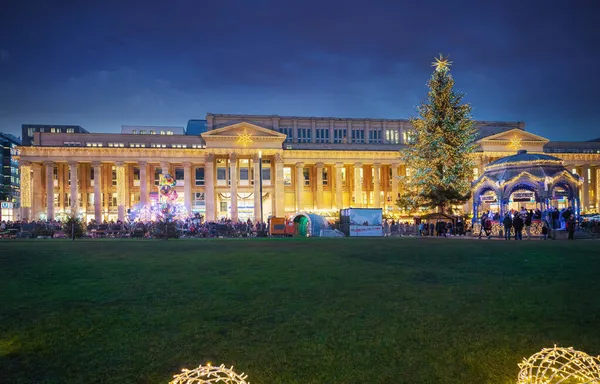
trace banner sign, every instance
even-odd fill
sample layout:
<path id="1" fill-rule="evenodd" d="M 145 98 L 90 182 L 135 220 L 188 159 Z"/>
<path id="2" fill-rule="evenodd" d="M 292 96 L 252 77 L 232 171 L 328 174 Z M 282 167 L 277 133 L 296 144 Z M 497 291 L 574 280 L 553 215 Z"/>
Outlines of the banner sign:
<path id="1" fill-rule="evenodd" d="M 485 203 L 496 202 L 497 200 L 497 199 L 495 195 L 481 195 L 480 198 L 481 202 L 487 202 Z"/>
<path id="2" fill-rule="evenodd" d="M 3 201 L 5 202 L 0 202 L 1 209 L 12 209 L 14 205 L 13 205 L 14 203 L 13 202 L 9 202 Z"/>
<path id="3" fill-rule="evenodd" d="M 365 226 L 350 225 L 350 236 L 382 236 L 383 233 L 383 229 L 381 225 Z"/>

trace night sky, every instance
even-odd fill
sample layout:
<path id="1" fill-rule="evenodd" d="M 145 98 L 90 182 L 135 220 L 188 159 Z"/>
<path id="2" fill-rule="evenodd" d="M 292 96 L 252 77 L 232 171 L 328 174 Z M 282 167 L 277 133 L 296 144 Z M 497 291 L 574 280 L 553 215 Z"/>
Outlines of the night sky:
<path id="1" fill-rule="evenodd" d="M 589 140 L 600 136 L 600 77 L 596 71 L 600 60 L 599 6 L 593 1 L 539 1 L 535 0 L 475 1 L 337 1 L 313 0 L 289 1 L 165 0 L 125 1 L 52 1 L 2 0 L 0 8 L 0 131 L 20 135 L 20 124 L 77 124 L 93 132 L 120 132 L 120 125 L 160 125 L 185 126 L 188 119 L 203 119 L 207 112 L 312 116 L 406 118 L 416 115 L 415 106 L 425 98 L 434 55 L 449 52 L 457 88 L 465 92 L 477 120 L 525 121 L 527 130 L 554 140 Z"/>

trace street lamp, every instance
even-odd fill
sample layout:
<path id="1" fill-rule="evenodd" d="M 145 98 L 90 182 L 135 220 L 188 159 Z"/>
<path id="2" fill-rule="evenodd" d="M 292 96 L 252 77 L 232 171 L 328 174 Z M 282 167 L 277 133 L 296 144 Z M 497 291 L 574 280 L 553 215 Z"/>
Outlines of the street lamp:
<path id="1" fill-rule="evenodd" d="M 258 151 L 259 165 L 259 192 L 260 212 L 260 221 L 262 224 L 263 216 L 263 198 L 262 200 L 263 192 L 262 169 L 262 151 Z"/>

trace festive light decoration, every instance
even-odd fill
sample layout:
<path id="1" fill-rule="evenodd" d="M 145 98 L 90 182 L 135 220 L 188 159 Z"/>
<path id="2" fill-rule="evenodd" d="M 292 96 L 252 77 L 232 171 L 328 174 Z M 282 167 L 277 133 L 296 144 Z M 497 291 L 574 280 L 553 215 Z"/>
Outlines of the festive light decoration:
<path id="1" fill-rule="evenodd" d="M 485 171 L 508 167 L 513 166 L 522 166 L 526 164 L 528 166 L 536 165 L 540 166 L 547 165 L 554 165 L 559 166 L 563 165 L 563 161 L 559 159 L 555 160 L 543 159 L 539 159 L 537 160 L 533 160 L 524 162 L 522 161 L 507 162 L 487 165 L 484 168 Z"/>
<path id="2" fill-rule="evenodd" d="M 442 53 L 441 54 L 440 52 L 439 57 L 440 58 L 434 57 L 435 61 L 433 63 L 432 61 L 432 66 L 436 68 L 436 71 L 450 70 L 449 69 L 453 62 L 448 60 L 448 56 L 444 57 Z"/>
<path id="3" fill-rule="evenodd" d="M 545 384 L 596 383 L 600 383 L 600 357 L 593 357 L 583 352 L 575 350 L 571 347 L 567 348 L 563 348 L 555 346 L 552 348 L 545 348 L 530 357 L 519 364 L 520 371 L 518 375 L 518 379 L 517 384 Z"/>
<path id="4" fill-rule="evenodd" d="M 207 384 L 211 383 L 228 384 L 250 384 L 247 380 L 246 382 L 247 377 L 244 373 L 238 374 L 233 371 L 233 366 L 227 368 L 223 365 L 216 367 L 212 366 L 210 363 L 204 366 L 201 365 L 197 368 L 192 370 L 182 369 L 182 373 L 174 376 L 172 381 L 168 384 Z"/>
<path id="5" fill-rule="evenodd" d="M 478 181 L 474 184 L 472 189 L 475 191 L 485 184 L 486 181 L 497 189 L 510 184 L 522 178 L 533 181 L 539 182 L 543 182 L 547 185 L 550 185 L 558 181 L 566 179 L 572 181 L 577 185 L 581 185 L 582 181 L 574 176 L 566 170 L 559 173 L 553 177 L 545 176 L 547 177 L 537 177 L 526 171 L 521 172 L 508 180 L 504 180 L 494 181 L 486 176 L 481 177 Z"/>
<path id="6" fill-rule="evenodd" d="M 522 146 L 522 139 L 516 135 L 514 135 L 507 145 L 511 148 L 515 150 L 519 150 Z"/>
<path id="7" fill-rule="evenodd" d="M 26 208 L 31 207 L 31 165 L 21 165 L 21 178 L 20 183 L 21 192 L 20 190 L 21 196 L 21 207 Z"/>
<path id="8" fill-rule="evenodd" d="M 471 155 L 475 150 L 476 131 L 471 114 L 471 106 L 463 101 L 463 94 L 454 90 L 454 80 L 450 74 L 449 67 L 452 63 L 441 54 L 432 64 L 436 68 L 428 82 L 429 91 L 427 101 L 417 108 L 420 117 L 410 119 L 415 131 L 405 150 L 401 152 L 400 158 L 411 171 L 404 176 L 398 176 L 399 197 L 396 202 L 399 207 L 409 212 L 415 212 L 422 208 L 435 208 L 442 210 L 454 205 L 459 205 L 468 200 L 470 194 L 472 171 L 475 165 L 474 159 Z"/>
<path id="9" fill-rule="evenodd" d="M 245 127 L 242 133 L 238 133 L 238 140 L 237 138 L 236 142 L 244 146 L 246 146 L 252 143 L 253 142 L 251 133 L 248 133 L 246 128 Z"/>

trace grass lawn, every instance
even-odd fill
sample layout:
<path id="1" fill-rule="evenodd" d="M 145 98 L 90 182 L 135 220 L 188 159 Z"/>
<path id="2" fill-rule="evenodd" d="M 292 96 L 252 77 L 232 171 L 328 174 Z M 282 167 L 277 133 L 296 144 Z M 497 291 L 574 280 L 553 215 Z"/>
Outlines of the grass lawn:
<path id="1" fill-rule="evenodd" d="M 247 372 L 251 383 L 468 383 L 515 383 L 519 361 L 547 346 L 571 346 L 595 355 L 600 354 L 600 241 L 504 241 L 396 238 L 392 239 L 319 239 L 161 240 L 0 241 L 0 383 L 32 383 L 167 383 L 182 367 L 193 368 L 202 363 L 234 365 L 237 372 Z"/>

